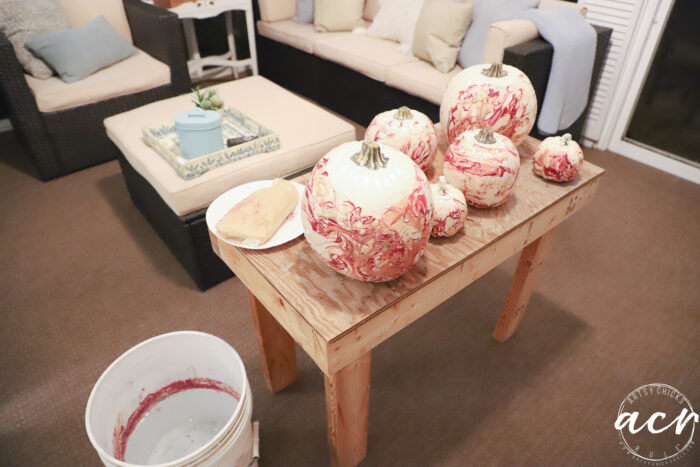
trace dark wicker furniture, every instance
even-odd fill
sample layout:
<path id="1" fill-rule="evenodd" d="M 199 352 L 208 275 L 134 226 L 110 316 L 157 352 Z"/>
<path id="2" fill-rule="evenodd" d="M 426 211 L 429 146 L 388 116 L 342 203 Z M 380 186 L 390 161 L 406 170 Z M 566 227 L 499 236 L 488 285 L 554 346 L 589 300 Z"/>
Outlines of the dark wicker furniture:
<path id="1" fill-rule="evenodd" d="M 149 90 L 60 111 L 43 113 L 38 110 L 33 94 L 26 82 L 23 69 L 17 60 L 10 41 L 0 32 L 0 92 L 9 112 L 13 126 L 24 143 L 41 179 L 46 180 L 116 158 L 119 152 L 106 136 L 103 121 L 106 117 L 152 102 L 187 92 L 190 86 L 185 45 L 180 23 L 176 14 L 138 0 L 124 0 L 126 13 L 135 46 L 170 67 L 172 83 Z"/>
<path id="2" fill-rule="evenodd" d="M 212 249 L 205 217 L 207 209 L 203 209 L 181 216 L 176 215 L 160 196 L 150 183 L 131 166 L 124 156 L 119 152 L 118 158 L 126 185 L 132 201 L 162 239 L 199 288 L 203 291 L 233 276 L 232 272 L 215 254 Z"/>
<path id="3" fill-rule="evenodd" d="M 343 66 L 258 34 L 256 36 L 260 74 L 288 89 L 303 95 L 332 110 L 366 127 L 375 115 L 385 110 L 405 105 L 425 113 L 435 122 L 439 121 L 439 106 L 422 98 L 414 96 Z M 515 66 L 527 74 L 535 88 L 539 109 L 542 104 L 550 72 L 553 50 L 552 46 L 541 37 L 506 49 L 503 62 Z M 597 35 L 597 48 L 591 83 L 590 97 L 594 95 L 608 48 L 612 28 L 595 27 Z M 580 140 L 583 126 L 588 113 L 588 107 L 579 119 L 565 131 L 571 133 L 575 140 Z M 540 139 L 544 138 L 535 127 L 530 135 Z M 256 1 L 256 18 L 260 19 Z M 342 92 L 337 91 L 342 87 Z"/>

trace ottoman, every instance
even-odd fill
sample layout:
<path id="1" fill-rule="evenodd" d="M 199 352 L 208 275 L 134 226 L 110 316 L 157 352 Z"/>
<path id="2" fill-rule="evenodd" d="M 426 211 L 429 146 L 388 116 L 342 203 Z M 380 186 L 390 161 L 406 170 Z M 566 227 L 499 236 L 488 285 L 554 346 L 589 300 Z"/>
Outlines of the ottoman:
<path id="1" fill-rule="evenodd" d="M 200 289 L 204 290 L 231 276 L 231 272 L 212 251 L 205 219 L 206 208 L 220 194 L 238 185 L 257 180 L 292 176 L 313 166 L 325 152 L 339 144 L 355 139 L 355 129 L 352 125 L 260 76 L 254 76 L 215 86 L 228 106 L 236 108 L 278 134 L 281 148 L 274 152 L 258 154 L 213 170 L 191 180 L 184 180 L 152 149 L 143 142 L 141 136 L 143 127 L 172 118 L 178 113 L 192 108 L 191 95 L 183 95 L 157 102 L 105 119 L 104 124 L 108 136 L 121 152 L 119 160 L 128 191 L 134 203 L 174 254 Z"/>

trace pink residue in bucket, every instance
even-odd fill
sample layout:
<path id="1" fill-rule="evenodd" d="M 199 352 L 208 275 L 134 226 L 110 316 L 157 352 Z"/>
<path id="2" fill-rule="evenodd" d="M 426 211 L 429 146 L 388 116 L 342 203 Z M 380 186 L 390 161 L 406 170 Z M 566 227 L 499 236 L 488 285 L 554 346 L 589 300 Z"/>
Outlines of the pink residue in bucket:
<path id="1" fill-rule="evenodd" d="M 156 405 L 171 396 L 186 390 L 199 389 L 205 389 L 214 390 L 228 394 L 235 398 L 236 400 L 240 400 L 240 395 L 230 386 L 222 382 L 208 378 L 191 378 L 189 379 L 177 381 L 161 388 L 145 397 L 134 411 L 129 417 L 125 425 L 121 424 L 121 419 L 117 420 L 113 436 L 114 456 L 117 460 L 125 461 L 126 449 L 129 438 L 135 429 L 144 417 Z"/>

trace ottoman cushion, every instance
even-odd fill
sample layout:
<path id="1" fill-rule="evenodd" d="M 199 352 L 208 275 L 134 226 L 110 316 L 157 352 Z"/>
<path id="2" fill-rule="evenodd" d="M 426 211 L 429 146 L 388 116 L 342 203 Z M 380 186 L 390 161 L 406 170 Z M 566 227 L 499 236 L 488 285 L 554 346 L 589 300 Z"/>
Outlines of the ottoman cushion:
<path id="1" fill-rule="evenodd" d="M 192 108 L 191 96 L 187 94 L 150 104 L 106 119 L 104 123 L 109 137 L 119 148 L 131 166 L 149 182 L 172 210 L 179 216 L 207 207 L 217 196 L 231 188 L 255 180 L 287 176 L 313 166 L 325 152 L 339 144 L 355 139 L 355 129 L 352 125 L 260 76 L 253 76 L 216 86 L 226 105 L 236 108 L 278 134 L 281 148 L 274 152 L 258 154 L 210 171 L 192 180 L 184 180 L 153 150 L 144 143 L 141 136 L 143 127 L 173 118 L 178 113 Z"/>

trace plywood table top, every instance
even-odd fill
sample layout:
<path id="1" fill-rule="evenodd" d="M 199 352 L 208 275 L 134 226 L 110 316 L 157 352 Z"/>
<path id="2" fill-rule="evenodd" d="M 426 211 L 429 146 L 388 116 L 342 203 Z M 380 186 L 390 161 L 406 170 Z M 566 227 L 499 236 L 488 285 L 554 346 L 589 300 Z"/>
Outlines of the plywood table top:
<path id="1" fill-rule="evenodd" d="M 358 359 L 374 347 L 441 303 L 484 274 L 552 229 L 591 200 L 604 169 L 585 161 L 574 181 L 563 184 L 545 181 L 533 174 L 531 156 L 539 141 L 529 136 L 519 147 L 521 166 L 514 195 L 503 206 L 487 209 L 469 208 L 469 216 L 464 229 L 452 238 L 444 239 L 431 238 L 424 255 L 413 268 L 396 280 L 385 283 L 367 283 L 347 278 L 322 263 L 302 237 L 281 246 L 266 250 L 245 250 L 220 242 L 210 233 L 214 249 L 240 279 L 302 348 L 310 355 L 328 376 Z M 440 174 L 444 156 L 444 145 L 428 173 L 431 182 L 435 182 Z M 305 182 L 306 175 L 296 181 Z"/>

